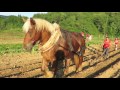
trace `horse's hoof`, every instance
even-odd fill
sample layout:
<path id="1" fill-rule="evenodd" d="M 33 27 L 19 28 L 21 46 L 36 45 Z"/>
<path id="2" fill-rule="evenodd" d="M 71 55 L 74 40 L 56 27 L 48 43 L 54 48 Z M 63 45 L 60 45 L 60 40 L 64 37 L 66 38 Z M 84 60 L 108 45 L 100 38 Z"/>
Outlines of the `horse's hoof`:
<path id="1" fill-rule="evenodd" d="M 91 66 L 93 65 L 93 61 L 88 62 L 90 67 Z"/>
<path id="2" fill-rule="evenodd" d="M 67 73 L 68 72 L 64 71 L 64 75 L 67 75 Z"/>
<path id="3" fill-rule="evenodd" d="M 64 75 L 67 75 L 68 74 L 68 70 L 64 70 Z"/>
<path id="4" fill-rule="evenodd" d="M 46 78 L 53 78 L 54 74 L 50 71 L 47 71 L 46 74 Z"/>
<path id="5" fill-rule="evenodd" d="M 76 70 L 76 73 L 80 72 L 81 70 L 82 72 L 82 68 L 80 68 Z"/>
<path id="6" fill-rule="evenodd" d="M 56 78 L 63 78 L 64 74 L 63 70 L 58 70 L 56 74 Z"/>
<path id="7" fill-rule="evenodd" d="M 90 61 L 89 66 L 92 66 L 93 64 L 93 62 L 91 62 Z"/>

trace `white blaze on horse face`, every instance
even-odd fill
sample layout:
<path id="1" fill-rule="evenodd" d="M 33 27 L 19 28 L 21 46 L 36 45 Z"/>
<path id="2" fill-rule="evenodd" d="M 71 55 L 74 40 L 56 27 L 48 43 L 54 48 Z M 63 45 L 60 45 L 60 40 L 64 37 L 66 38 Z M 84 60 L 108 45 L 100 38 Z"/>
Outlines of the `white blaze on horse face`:
<path id="1" fill-rule="evenodd" d="M 30 23 L 30 19 L 28 19 L 23 26 L 23 30 L 26 34 L 29 30 L 29 29 L 33 28 L 32 27 Z"/>

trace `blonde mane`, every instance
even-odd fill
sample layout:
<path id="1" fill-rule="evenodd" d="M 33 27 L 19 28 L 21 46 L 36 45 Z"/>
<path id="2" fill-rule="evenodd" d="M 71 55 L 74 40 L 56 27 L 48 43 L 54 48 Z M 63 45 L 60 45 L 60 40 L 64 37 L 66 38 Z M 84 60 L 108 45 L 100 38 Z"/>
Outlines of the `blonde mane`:
<path id="1" fill-rule="evenodd" d="M 43 30 L 47 30 L 51 33 L 52 33 L 57 29 L 59 28 L 60 30 L 59 26 L 60 27 L 57 23 L 52 24 L 49 22 L 43 19 L 34 19 L 36 23 L 35 28 L 35 30 L 39 31 Z M 32 28 L 31 24 L 30 23 L 30 19 L 28 19 L 23 26 L 23 31 L 27 33 L 30 28 Z"/>
<path id="2" fill-rule="evenodd" d="M 55 30 L 60 30 L 60 28 L 59 24 L 55 23 L 53 23 L 53 28 L 54 26 Z"/>

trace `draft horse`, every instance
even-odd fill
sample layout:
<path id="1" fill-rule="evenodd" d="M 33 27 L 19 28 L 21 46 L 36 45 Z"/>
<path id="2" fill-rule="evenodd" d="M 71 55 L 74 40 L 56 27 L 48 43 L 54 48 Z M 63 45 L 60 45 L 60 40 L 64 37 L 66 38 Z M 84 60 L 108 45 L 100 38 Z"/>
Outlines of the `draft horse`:
<path id="1" fill-rule="evenodd" d="M 58 68 L 57 68 L 60 64 L 61 61 L 65 61 L 65 65 L 66 69 L 64 70 L 64 74 L 65 72 L 67 73 L 69 69 L 70 61 L 71 58 L 74 62 L 76 67 L 76 71 L 79 71 L 81 69 L 81 65 L 83 60 L 83 56 L 85 52 L 85 41 L 83 37 L 82 37 L 80 33 L 70 32 L 66 30 L 61 29 L 59 25 L 56 23 L 53 24 L 43 19 L 35 19 L 31 18 L 26 20 L 24 19 L 23 19 L 25 23 L 24 22 L 23 29 L 24 33 L 25 31 L 25 35 L 23 45 L 24 49 L 28 50 L 26 51 L 31 51 L 34 45 L 38 42 L 39 46 L 39 51 L 40 51 L 43 58 L 42 61 L 42 65 L 41 70 L 44 71 L 45 75 L 47 75 L 49 77 L 54 77 L 56 74 L 58 70 Z M 49 64 L 51 63 L 52 70 L 50 72 L 49 68 Z"/>

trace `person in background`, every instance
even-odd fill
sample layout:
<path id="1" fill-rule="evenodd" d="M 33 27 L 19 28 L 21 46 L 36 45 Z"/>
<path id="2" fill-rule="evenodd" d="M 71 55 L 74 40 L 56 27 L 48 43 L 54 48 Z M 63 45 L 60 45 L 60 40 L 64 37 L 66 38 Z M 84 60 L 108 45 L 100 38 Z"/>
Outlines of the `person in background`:
<path id="1" fill-rule="evenodd" d="M 104 58 L 108 58 L 109 56 L 109 52 L 110 44 L 110 40 L 107 36 L 105 40 L 104 39 L 103 48 L 103 54 L 102 54 Z"/>
<path id="2" fill-rule="evenodd" d="M 118 38 L 115 38 L 114 42 L 115 46 L 115 50 L 117 50 L 118 42 Z"/>

